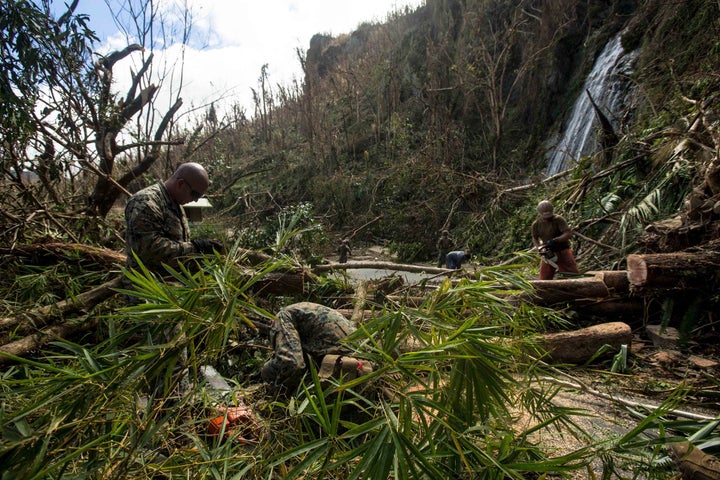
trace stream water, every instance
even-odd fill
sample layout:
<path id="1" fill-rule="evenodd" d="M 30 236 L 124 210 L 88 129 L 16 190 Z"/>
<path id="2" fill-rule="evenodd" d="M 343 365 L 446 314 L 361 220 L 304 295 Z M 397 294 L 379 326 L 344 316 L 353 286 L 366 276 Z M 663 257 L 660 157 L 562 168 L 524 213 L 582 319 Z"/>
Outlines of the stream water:
<path id="1" fill-rule="evenodd" d="M 401 277 L 406 285 L 418 283 L 423 280 L 428 280 L 437 279 L 438 283 L 445 277 L 441 276 L 439 278 L 437 274 L 427 274 L 410 272 L 381 269 L 346 269 L 347 274 L 351 279 L 359 281 L 365 281 L 381 279 L 392 276 Z"/>
<path id="2" fill-rule="evenodd" d="M 359 269 L 347 268 L 345 271 L 347 276 L 352 280 L 357 281 L 367 281 L 383 279 L 392 276 L 401 277 L 406 285 L 418 283 L 424 280 L 427 280 L 440 282 L 445 276 L 434 274 L 429 274 L 383 269 L 377 269 L 365 268 Z M 352 255 L 348 263 L 350 266 L 353 262 L 372 261 L 386 261 L 393 262 L 394 259 L 385 248 L 378 246 L 372 246 L 365 249 L 358 249 L 354 255 Z M 427 267 L 434 267 L 435 265 L 428 264 Z M 329 258 L 329 260 L 336 261 L 336 258 Z M 343 276 L 336 273 L 336 276 Z"/>

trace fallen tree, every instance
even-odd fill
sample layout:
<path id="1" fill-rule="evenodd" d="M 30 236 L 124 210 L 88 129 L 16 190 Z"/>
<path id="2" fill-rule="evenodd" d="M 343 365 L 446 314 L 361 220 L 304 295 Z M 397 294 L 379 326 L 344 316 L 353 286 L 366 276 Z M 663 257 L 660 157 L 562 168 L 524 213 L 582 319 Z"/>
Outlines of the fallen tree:
<path id="1" fill-rule="evenodd" d="M 660 254 L 632 254 L 627 257 L 628 276 L 631 287 L 656 287 L 660 288 L 696 286 L 706 284 L 708 280 L 714 278 L 717 271 L 720 266 L 720 252 L 712 251 L 699 251 L 697 252 L 679 252 Z"/>
<path id="2" fill-rule="evenodd" d="M 590 360 L 606 345 L 610 347 L 615 351 L 619 350 L 622 345 L 630 346 L 632 342 L 632 331 L 629 325 L 622 322 L 611 322 L 571 331 L 544 334 L 539 342 L 540 346 L 547 351 L 547 356 L 543 360 L 555 363 L 562 363 L 581 364 Z"/>

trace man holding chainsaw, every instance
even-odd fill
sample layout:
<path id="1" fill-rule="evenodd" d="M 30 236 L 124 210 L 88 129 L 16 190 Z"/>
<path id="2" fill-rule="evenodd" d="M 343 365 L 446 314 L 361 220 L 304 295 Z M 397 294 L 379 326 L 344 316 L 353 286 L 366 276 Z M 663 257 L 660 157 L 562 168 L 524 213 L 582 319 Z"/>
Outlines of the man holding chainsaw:
<path id="1" fill-rule="evenodd" d="M 541 261 L 539 276 L 539 280 L 549 280 L 553 279 L 556 271 L 575 273 L 579 273 L 577 265 L 570 247 L 570 242 L 573 232 L 569 227 L 566 220 L 561 216 L 554 214 L 552 203 L 547 200 L 542 200 L 537 207 L 539 217 L 532 225 L 531 230 L 533 243 L 540 253 Z"/>

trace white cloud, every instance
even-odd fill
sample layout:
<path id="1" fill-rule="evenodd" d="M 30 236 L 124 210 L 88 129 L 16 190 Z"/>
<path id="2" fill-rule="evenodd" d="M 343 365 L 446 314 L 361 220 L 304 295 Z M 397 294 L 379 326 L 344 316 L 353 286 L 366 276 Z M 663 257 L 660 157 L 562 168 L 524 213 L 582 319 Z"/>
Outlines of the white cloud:
<path id="1" fill-rule="evenodd" d="M 192 12 L 193 40 L 184 51 L 184 86 L 182 95 L 185 109 L 202 105 L 224 96 L 216 105 L 221 112 L 232 103 L 240 103 L 252 115 L 252 101 L 251 88 L 257 88 L 261 67 L 267 63 L 269 80 L 273 86 L 277 84 L 287 85 L 295 78 L 299 80 L 302 75 L 296 51 L 306 51 L 313 35 L 318 33 L 338 35 L 352 31 L 363 22 L 382 22 L 390 12 L 407 6 L 416 7 L 425 4 L 423 0 L 184 0 Z M 179 45 L 172 45 L 164 52 L 154 52 L 157 59 L 172 62 L 169 57 L 180 53 Z M 178 2 L 170 0 L 162 5 L 167 13 L 178 8 Z M 124 48 L 110 32 L 104 32 L 114 48 Z M 120 86 L 125 82 L 117 75 Z"/>

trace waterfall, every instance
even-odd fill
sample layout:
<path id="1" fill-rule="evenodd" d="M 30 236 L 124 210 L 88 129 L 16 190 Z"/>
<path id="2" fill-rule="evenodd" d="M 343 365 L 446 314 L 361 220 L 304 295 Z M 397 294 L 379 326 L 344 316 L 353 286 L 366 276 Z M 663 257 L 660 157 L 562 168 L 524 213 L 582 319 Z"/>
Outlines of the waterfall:
<path id="1" fill-rule="evenodd" d="M 610 120 L 614 128 L 618 127 L 616 120 L 623 110 L 627 89 L 627 75 L 631 69 L 632 60 L 637 56 L 636 52 L 625 55 L 621 43 L 621 34 L 618 34 L 608 42 L 596 61 L 574 105 L 560 140 L 550 147 L 546 155 L 546 172 L 548 176 L 567 170 L 577 159 L 598 151 L 600 147 L 595 137 L 595 133 L 599 124 L 586 90 L 589 92 L 595 102 Z"/>

